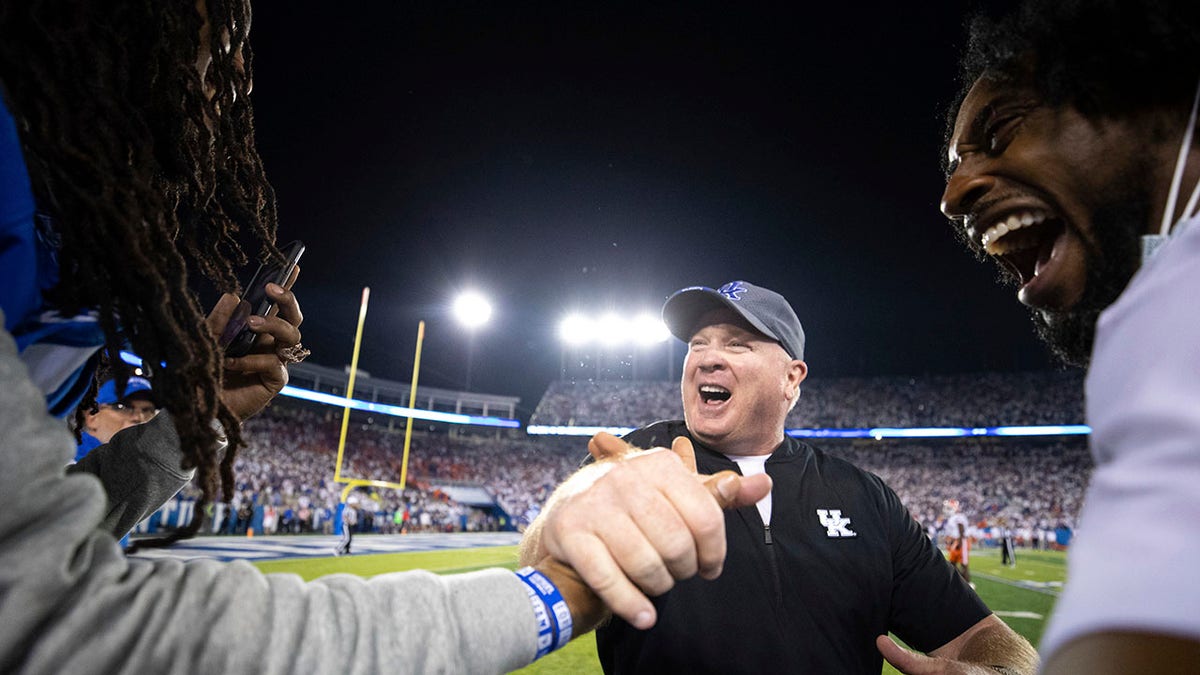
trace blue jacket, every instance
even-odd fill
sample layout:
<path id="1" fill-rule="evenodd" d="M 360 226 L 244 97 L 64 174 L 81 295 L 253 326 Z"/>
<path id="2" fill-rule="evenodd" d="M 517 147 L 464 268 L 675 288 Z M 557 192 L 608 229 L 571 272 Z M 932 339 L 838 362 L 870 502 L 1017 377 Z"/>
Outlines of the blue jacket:
<path id="1" fill-rule="evenodd" d="M 105 336 L 93 311 L 71 317 L 62 317 L 45 303 L 43 293 L 58 283 L 56 247 L 50 240 L 49 225 L 39 228 L 34 199 L 14 118 L 7 106 L 0 83 L 0 306 L 5 316 L 5 328 L 13 334 L 23 361 L 35 382 L 45 395 L 49 412 L 59 418 L 68 414 L 78 405 L 91 381 Z"/>

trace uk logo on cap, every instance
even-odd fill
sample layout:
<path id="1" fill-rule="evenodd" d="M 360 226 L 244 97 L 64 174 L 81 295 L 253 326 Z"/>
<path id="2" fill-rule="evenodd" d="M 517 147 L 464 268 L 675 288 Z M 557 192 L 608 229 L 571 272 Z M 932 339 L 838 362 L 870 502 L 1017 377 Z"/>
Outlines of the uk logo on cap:
<path id="1" fill-rule="evenodd" d="M 733 301 L 737 301 L 741 299 L 740 295 L 748 290 L 745 286 L 743 286 L 741 281 L 736 281 L 725 284 L 717 292 Z"/>

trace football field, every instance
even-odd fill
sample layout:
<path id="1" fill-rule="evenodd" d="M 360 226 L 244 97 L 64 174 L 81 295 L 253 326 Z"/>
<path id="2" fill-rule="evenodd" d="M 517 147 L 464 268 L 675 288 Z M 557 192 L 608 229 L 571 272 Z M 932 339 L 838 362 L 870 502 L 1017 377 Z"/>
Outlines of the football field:
<path id="1" fill-rule="evenodd" d="M 310 579 L 333 573 L 349 573 L 367 577 L 386 572 L 420 569 L 446 574 L 463 572 L 489 567 L 516 568 L 516 545 L 493 545 L 506 540 L 503 535 L 465 535 L 356 536 L 356 554 L 348 557 L 321 555 L 332 549 L 333 537 L 276 537 L 254 540 L 206 538 L 191 541 L 220 548 L 222 558 L 248 558 L 264 572 L 289 572 Z M 997 549 L 980 548 L 972 551 L 972 578 L 981 597 L 1001 618 L 1036 647 L 1040 641 L 1047 617 L 1055 602 L 1065 577 L 1065 554 L 1060 552 L 1018 550 L 1017 567 L 1002 567 Z M 566 648 L 518 672 L 525 673 L 570 673 L 577 675 L 602 673 L 596 658 L 594 640 L 589 636 L 574 641 Z M 261 547 L 268 544 L 303 551 L 300 556 L 263 554 Z M 229 548 L 250 546 L 249 555 L 232 554 Z M 897 673 L 885 663 L 883 673 Z M 194 554 L 179 557 L 214 557 Z"/>

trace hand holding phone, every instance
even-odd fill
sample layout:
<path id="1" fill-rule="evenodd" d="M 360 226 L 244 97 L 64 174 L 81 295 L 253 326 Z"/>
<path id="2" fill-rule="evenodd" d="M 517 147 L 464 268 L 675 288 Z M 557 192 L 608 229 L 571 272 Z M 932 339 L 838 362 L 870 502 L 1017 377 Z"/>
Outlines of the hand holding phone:
<path id="1" fill-rule="evenodd" d="M 297 239 L 280 249 L 285 259 L 283 264 L 267 263 L 260 265 L 248 284 L 238 306 L 234 311 L 219 339 L 219 344 L 227 357 L 243 357 L 250 352 L 259 335 L 252 331 L 247 324 L 247 319 L 253 315 L 266 317 L 274 308 L 274 301 L 266 294 L 266 284 L 271 283 L 283 286 L 292 273 L 305 250 L 304 244 Z"/>

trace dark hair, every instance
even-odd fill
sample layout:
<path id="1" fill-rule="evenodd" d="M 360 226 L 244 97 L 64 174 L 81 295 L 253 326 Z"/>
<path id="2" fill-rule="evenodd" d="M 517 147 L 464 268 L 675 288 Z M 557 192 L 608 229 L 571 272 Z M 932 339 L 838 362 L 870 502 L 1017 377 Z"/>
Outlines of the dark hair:
<path id="1" fill-rule="evenodd" d="M 948 112 L 947 139 L 951 134 L 955 115 L 970 87 L 983 75 L 1000 81 L 1017 80 L 1031 85 L 1044 103 L 1052 106 L 1069 105 L 1091 118 L 1126 116 L 1135 111 L 1155 108 L 1189 110 L 1200 75 L 1200 3 L 1195 0 L 1025 0 L 1002 9 L 982 10 L 968 21 L 969 41 L 960 63 L 960 89 Z"/>
<path id="2" fill-rule="evenodd" d="M 248 262 L 238 238 L 256 240 L 260 259 L 275 256 L 275 198 L 254 145 L 253 119 L 249 101 L 251 55 L 246 41 L 251 18 L 248 0 L 205 0 L 203 17 L 192 0 L 32 0 L 0 4 L 0 74 L 16 121 L 38 208 L 49 216 L 58 242 L 59 282 L 47 299 L 63 312 L 97 309 L 110 357 L 128 341 L 147 364 L 168 364 L 153 370 L 156 394 L 171 413 L 180 438 L 184 468 L 195 468 L 202 497 L 193 521 L 172 539 L 192 536 L 203 521 L 204 506 L 215 497 L 219 473 L 227 501 L 232 495 L 232 462 L 241 440 L 239 421 L 219 400 L 223 356 L 205 328 L 205 313 L 188 281 L 197 273 L 221 290 L 236 290 L 236 269 Z M 210 97 L 195 67 L 204 22 L 213 61 L 206 76 Z M 222 459 L 212 421 L 219 420 L 231 441 Z M 80 408 L 92 407 L 94 387 Z"/>

